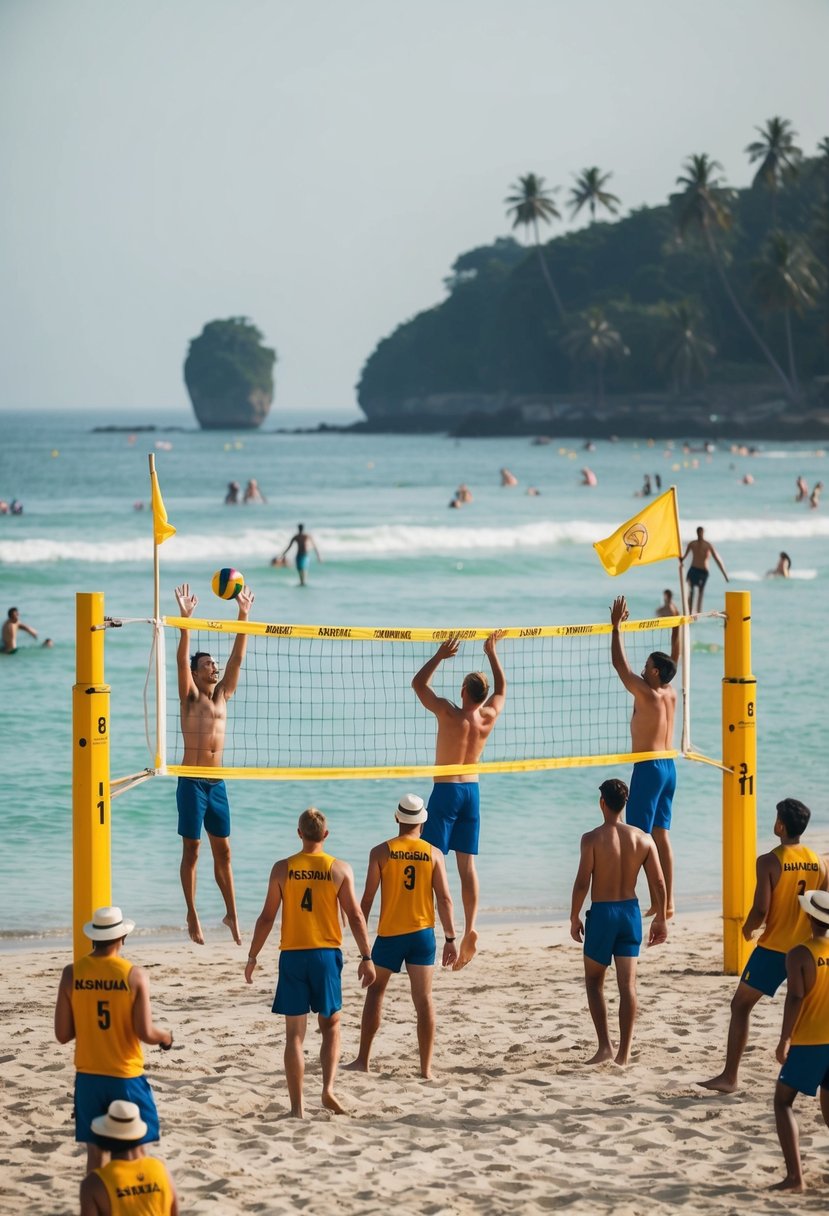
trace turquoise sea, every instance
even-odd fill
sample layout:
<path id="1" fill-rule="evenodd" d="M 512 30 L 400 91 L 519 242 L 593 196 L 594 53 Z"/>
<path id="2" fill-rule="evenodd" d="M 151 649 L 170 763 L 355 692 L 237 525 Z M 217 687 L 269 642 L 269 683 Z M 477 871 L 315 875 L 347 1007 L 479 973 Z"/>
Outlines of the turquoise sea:
<path id="1" fill-rule="evenodd" d="M 216 612 L 209 576 L 221 565 L 239 566 L 257 595 L 253 618 L 271 622 L 377 626 L 484 627 L 605 622 L 613 595 L 626 593 L 633 618 L 651 617 L 665 586 L 679 593 L 675 564 L 656 565 L 610 580 L 590 547 L 635 512 L 645 472 L 677 487 L 684 540 L 701 523 L 723 557 L 734 587 L 752 593 L 754 670 L 758 680 L 759 840 L 770 843 L 774 802 L 787 794 L 813 807 L 813 838 L 829 835 L 829 812 L 821 767 L 828 662 L 824 629 L 829 581 L 829 502 L 816 511 L 794 500 L 795 477 L 827 480 L 828 459 L 805 444 L 764 444 L 756 454 L 685 452 L 682 443 L 598 442 L 591 452 L 572 440 L 535 445 L 526 439 L 453 440 L 446 437 L 278 433 L 275 428 L 346 422 L 355 416 L 332 410 L 323 417 L 274 412 L 262 433 L 199 432 L 187 413 L 2 415 L 0 498 L 22 500 L 23 515 L 0 515 L 0 557 L 6 602 L 55 646 L 46 650 L 21 633 L 19 654 L 0 658 L 0 746 L 3 758 L 3 848 L 0 852 L 0 920 L 6 941 L 66 933 L 71 922 L 71 692 L 74 681 L 74 598 L 76 591 L 102 591 L 111 616 L 147 618 L 152 614 L 151 515 L 134 507 L 149 500 L 147 452 L 154 451 L 169 518 L 179 531 L 161 550 L 162 610 L 174 615 L 173 586 L 189 580 L 206 616 Z M 581 833 L 596 822 L 599 768 L 488 776 L 482 782 L 481 906 L 501 919 L 566 913 Z M 419 784 L 405 781 L 231 782 L 234 866 L 242 927 L 249 932 L 260 907 L 272 861 L 294 848 L 296 815 L 312 801 L 330 816 L 332 851 L 353 863 L 360 886 L 369 847 L 393 831 L 392 811 L 400 793 Z M 177 932 L 183 921 L 173 780 L 158 777 L 113 802 L 113 897 L 145 930 Z M 717 906 L 720 881 L 721 778 L 714 768 L 682 762 L 674 818 L 678 908 Z M 143 697 L 151 635 L 147 624 L 108 633 L 105 677 L 112 688 L 112 776 L 134 772 L 151 762 L 145 739 Z M 720 756 L 721 621 L 709 618 L 693 629 L 692 742 L 707 755 Z M 301 519 L 313 534 L 325 562 L 311 565 L 308 588 L 298 588 L 294 571 L 269 567 Z M 225 933 L 205 842 L 200 873 L 198 907 L 209 938 Z M 266 506 L 224 507 L 226 483 L 253 477 L 268 497 Z M 148 433 L 93 433 L 94 426 L 114 422 L 180 427 Z M 783 549 L 793 558 L 791 580 L 763 578 Z M 725 583 L 714 569 L 707 590 L 705 609 L 722 608 Z M 458 512 L 446 508 L 460 481 L 469 484 L 475 500 Z M 500 488 L 501 465 L 519 477 L 517 488 Z M 597 473 L 597 487 L 579 485 L 584 464 Z"/>

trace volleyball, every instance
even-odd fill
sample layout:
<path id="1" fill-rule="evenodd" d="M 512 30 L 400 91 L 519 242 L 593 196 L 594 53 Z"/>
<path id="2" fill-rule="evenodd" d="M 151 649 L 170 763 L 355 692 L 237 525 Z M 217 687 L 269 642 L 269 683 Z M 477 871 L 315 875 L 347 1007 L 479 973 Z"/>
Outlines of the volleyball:
<path id="1" fill-rule="evenodd" d="M 224 568 L 217 571 L 213 576 L 211 586 L 215 595 L 222 599 L 228 600 L 236 598 L 244 585 L 244 575 L 234 568 Z"/>

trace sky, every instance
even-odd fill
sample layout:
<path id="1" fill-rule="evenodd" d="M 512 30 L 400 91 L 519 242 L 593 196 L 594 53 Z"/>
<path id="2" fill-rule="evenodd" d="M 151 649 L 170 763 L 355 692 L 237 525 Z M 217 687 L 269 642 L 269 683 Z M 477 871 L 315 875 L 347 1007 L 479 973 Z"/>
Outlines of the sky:
<path id="1" fill-rule="evenodd" d="M 628 208 L 665 201 L 687 154 L 704 151 L 721 161 L 732 185 L 747 185 L 752 174 L 743 151 L 757 126 L 776 113 L 792 120 L 807 153 L 829 132 L 828 0 L 595 0 L 25 0 L 0 0 L 0 159 L 4 211 L 0 232 L 0 409 L 98 409 L 140 421 L 140 409 L 190 409 L 181 371 L 189 343 L 210 319 L 249 316 L 277 351 L 275 411 L 354 409 L 360 369 L 380 338 L 445 295 L 442 282 L 459 253 L 510 232 L 503 202 L 517 176 L 533 171 L 566 193 L 574 174 L 591 164 L 614 173 L 610 187 Z"/>

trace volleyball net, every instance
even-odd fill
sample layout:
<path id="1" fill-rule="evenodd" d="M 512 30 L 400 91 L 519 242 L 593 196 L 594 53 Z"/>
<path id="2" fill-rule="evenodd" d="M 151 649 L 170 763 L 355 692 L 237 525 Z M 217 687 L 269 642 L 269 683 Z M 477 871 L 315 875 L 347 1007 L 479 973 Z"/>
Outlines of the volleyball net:
<path id="1" fill-rule="evenodd" d="M 611 664 L 610 624 L 507 628 L 497 647 L 508 687 L 505 707 L 479 764 L 435 766 L 436 717 L 421 704 L 411 686 L 412 678 L 450 635 L 461 639 L 457 655 L 440 663 L 430 681 L 433 692 L 458 704 L 464 675 L 479 669 L 492 677 L 483 646 L 490 628 L 433 629 L 295 625 L 164 617 L 158 624 L 156 772 L 182 776 L 257 779 L 339 779 L 539 770 L 615 763 L 677 755 L 677 751 L 631 753 L 629 723 L 633 702 Z M 188 655 L 206 651 L 218 663 L 220 680 L 238 634 L 248 635 L 237 692 L 229 702 L 221 767 L 184 766 L 176 660 L 179 632 L 188 629 Z M 673 617 L 623 623 L 624 646 L 632 670 L 639 673 L 652 651 L 671 652 L 671 629 L 695 623 L 695 617 Z M 688 721 L 683 721 L 683 739 L 688 737 Z"/>

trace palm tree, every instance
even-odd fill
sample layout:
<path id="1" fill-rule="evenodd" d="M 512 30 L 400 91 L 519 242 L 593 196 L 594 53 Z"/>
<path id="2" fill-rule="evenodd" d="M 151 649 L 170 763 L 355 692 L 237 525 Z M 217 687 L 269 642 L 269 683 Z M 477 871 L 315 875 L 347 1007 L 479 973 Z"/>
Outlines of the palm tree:
<path id="1" fill-rule="evenodd" d="M 575 361 L 591 365 L 594 376 L 594 404 L 604 405 L 604 369 L 608 360 L 624 357 L 630 353 L 617 330 L 613 328 L 600 308 L 594 307 L 580 316 L 580 323 L 569 330 L 562 340 L 562 346 Z"/>
<path id="2" fill-rule="evenodd" d="M 662 354 L 663 365 L 669 370 L 675 391 L 687 391 L 694 379 L 706 380 L 709 362 L 716 354 L 716 349 L 703 331 L 701 319 L 695 307 L 689 301 L 681 301 L 668 309 L 669 332 L 665 348 Z"/>
<path id="3" fill-rule="evenodd" d="M 784 387 L 788 397 L 795 397 L 794 388 L 786 374 L 738 301 L 724 268 L 722 255 L 716 236 L 732 227 L 732 215 L 729 203 L 733 193 L 726 188 L 718 174 L 723 171 L 721 164 L 704 154 L 696 154 L 689 157 L 683 165 L 684 173 L 677 178 L 677 185 L 683 188 L 681 193 L 672 196 L 678 228 L 681 236 L 695 230 L 703 239 L 723 289 L 736 313 Z"/>
<path id="4" fill-rule="evenodd" d="M 766 188 L 770 191 L 773 225 L 777 226 L 777 195 L 786 178 L 797 174 L 803 151 L 795 144 L 797 134 L 788 120 L 776 116 L 766 121 L 765 127 L 755 127 L 761 138 L 748 145 L 745 150 L 751 164 L 761 161 L 752 183 L 754 188 Z"/>
<path id="5" fill-rule="evenodd" d="M 618 214 L 621 199 L 604 188 L 611 177 L 612 173 L 602 174 L 596 166 L 583 170 L 575 179 L 576 185 L 571 189 L 569 204 L 571 211 L 571 218 L 574 218 L 585 204 L 589 205 L 591 222 L 595 222 L 597 205 L 604 208 L 612 215 Z"/>
<path id="6" fill-rule="evenodd" d="M 796 392 L 799 392 L 791 328 L 791 315 L 794 310 L 799 314 L 816 304 L 820 289 L 813 256 L 804 243 L 791 238 L 780 232 L 773 232 L 767 242 L 762 260 L 756 264 L 753 286 L 762 307 L 768 312 L 783 312 L 789 368 L 789 378 Z"/>
<path id="7" fill-rule="evenodd" d="M 510 188 L 514 192 L 505 199 L 509 215 L 513 216 L 513 229 L 522 226 L 532 229 L 536 249 L 542 272 L 558 313 L 560 320 L 564 320 L 564 311 L 560 297 L 552 279 L 544 255 L 540 239 L 539 222 L 550 223 L 555 219 L 561 219 L 561 213 L 550 195 L 555 192 L 544 188 L 545 179 L 532 173 L 520 177 Z"/>

